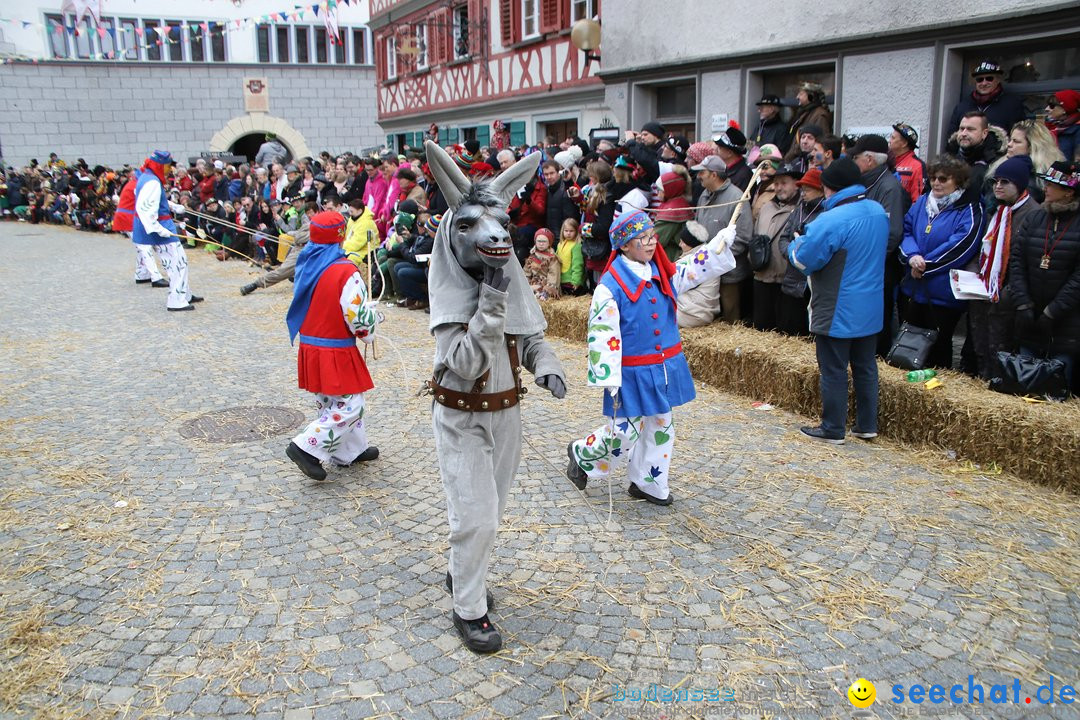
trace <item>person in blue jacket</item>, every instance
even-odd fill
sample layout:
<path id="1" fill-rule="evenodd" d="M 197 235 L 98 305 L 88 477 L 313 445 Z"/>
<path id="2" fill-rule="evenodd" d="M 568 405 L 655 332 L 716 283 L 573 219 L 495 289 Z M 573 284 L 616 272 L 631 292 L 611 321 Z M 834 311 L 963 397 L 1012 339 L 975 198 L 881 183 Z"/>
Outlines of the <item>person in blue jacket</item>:
<path id="1" fill-rule="evenodd" d="M 904 321 L 919 327 L 938 329 L 938 337 L 927 358 L 928 367 L 952 368 L 953 334 L 967 302 L 957 300 L 952 293 L 949 274 L 950 269 L 962 269 L 981 250 L 983 219 L 983 210 L 979 195 L 966 189 L 970 172 L 968 164 L 951 156 L 943 155 L 928 166 L 931 189 L 910 208 L 904 219 L 904 232 L 899 251 L 900 262 L 907 267 L 907 272 L 901 283 L 901 292 L 904 298 L 902 317 Z"/>
<path id="2" fill-rule="evenodd" d="M 878 374 L 875 353 L 877 335 L 883 327 L 884 266 L 889 234 L 889 218 L 881 204 L 867 198 L 858 166 L 847 157 L 833 162 L 820 174 L 825 196 L 823 213 L 806 226 L 806 234 L 795 238 L 788 247 L 788 258 L 792 266 L 808 276 L 810 291 L 810 331 L 815 337 L 822 401 L 822 417 L 819 427 L 801 427 L 801 432 L 811 438 L 838 445 L 845 442 L 848 401 L 848 368 L 850 364 L 856 399 L 856 424 L 851 433 L 857 438 L 870 439 L 877 436 Z"/>

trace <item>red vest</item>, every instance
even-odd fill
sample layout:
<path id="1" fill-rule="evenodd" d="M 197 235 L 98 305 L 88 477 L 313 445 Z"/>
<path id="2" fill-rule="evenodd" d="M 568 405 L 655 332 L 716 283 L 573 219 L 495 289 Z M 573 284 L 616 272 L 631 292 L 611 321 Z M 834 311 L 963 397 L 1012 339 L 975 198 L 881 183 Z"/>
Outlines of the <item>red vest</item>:
<path id="1" fill-rule="evenodd" d="M 136 197 L 135 193 L 137 180 L 132 179 L 125 184 L 119 196 L 118 206 L 113 218 L 112 229 L 116 232 L 132 232 L 133 226 L 136 202 Z"/>
<path id="2" fill-rule="evenodd" d="M 366 392 L 375 387 L 355 342 L 355 337 L 345 321 L 340 302 L 342 290 L 349 279 L 356 271 L 356 265 L 344 259 L 331 265 L 324 271 L 315 287 L 308 312 L 301 326 L 298 359 L 298 384 L 301 389 L 324 395 L 342 395 Z M 344 347 L 330 347 L 305 342 L 305 338 L 334 341 L 352 340 Z"/>

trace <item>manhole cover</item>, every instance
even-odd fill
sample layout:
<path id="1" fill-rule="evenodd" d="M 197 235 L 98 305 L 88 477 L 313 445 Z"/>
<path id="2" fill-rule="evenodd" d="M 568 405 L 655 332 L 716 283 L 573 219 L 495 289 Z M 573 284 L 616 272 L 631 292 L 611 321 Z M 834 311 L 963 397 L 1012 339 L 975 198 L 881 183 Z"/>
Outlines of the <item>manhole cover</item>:
<path id="1" fill-rule="evenodd" d="M 261 440 L 281 434 L 286 431 L 298 428 L 305 418 L 303 414 L 293 410 L 279 407 L 255 406 L 232 408 L 208 413 L 183 423 L 178 431 L 183 438 L 220 443 L 232 443 Z"/>

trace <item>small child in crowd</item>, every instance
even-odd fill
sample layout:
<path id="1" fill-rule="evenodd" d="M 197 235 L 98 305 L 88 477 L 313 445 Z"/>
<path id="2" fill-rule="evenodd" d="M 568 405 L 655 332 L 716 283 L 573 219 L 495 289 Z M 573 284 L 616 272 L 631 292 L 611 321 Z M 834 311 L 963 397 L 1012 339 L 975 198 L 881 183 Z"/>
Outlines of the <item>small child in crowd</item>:
<path id="1" fill-rule="evenodd" d="M 577 220 L 569 218 L 563 222 L 557 252 L 561 269 L 560 282 L 563 295 L 578 295 L 582 293 L 584 288 L 584 262 L 579 233 L 579 224 Z"/>
<path id="2" fill-rule="evenodd" d="M 560 292 L 561 262 L 552 250 L 553 234 L 544 227 L 536 231 L 532 249 L 524 264 L 524 271 L 529 284 L 538 300 L 545 300 L 559 298 Z"/>

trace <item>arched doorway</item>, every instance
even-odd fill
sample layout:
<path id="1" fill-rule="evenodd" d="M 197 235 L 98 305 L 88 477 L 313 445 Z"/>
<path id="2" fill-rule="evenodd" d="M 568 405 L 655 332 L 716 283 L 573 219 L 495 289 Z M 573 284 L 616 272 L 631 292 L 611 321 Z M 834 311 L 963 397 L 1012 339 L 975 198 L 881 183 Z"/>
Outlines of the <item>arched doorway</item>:
<path id="1" fill-rule="evenodd" d="M 294 158 L 309 156 L 311 152 L 303 136 L 283 119 L 260 113 L 252 113 L 233 118 L 218 132 L 211 138 L 209 150 L 219 152 L 229 152 L 240 142 L 255 142 L 246 138 L 253 136 L 258 139 L 258 145 L 264 141 L 266 133 L 274 133 Z M 247 151 L 237 148 L 237 154 L 247 155 Z M 258 149 L 257 145 L 249 157 L 253 158 Z"/>
<path id="2" fill-rule="evenodd" d="M 260 147 L 265 142 L 266 134 L 261 132 L 248 134 L 239 138 L 230 146 L 229 150 L 232 154 L 246 157 L 249 163 L 253 163 Z"/>

